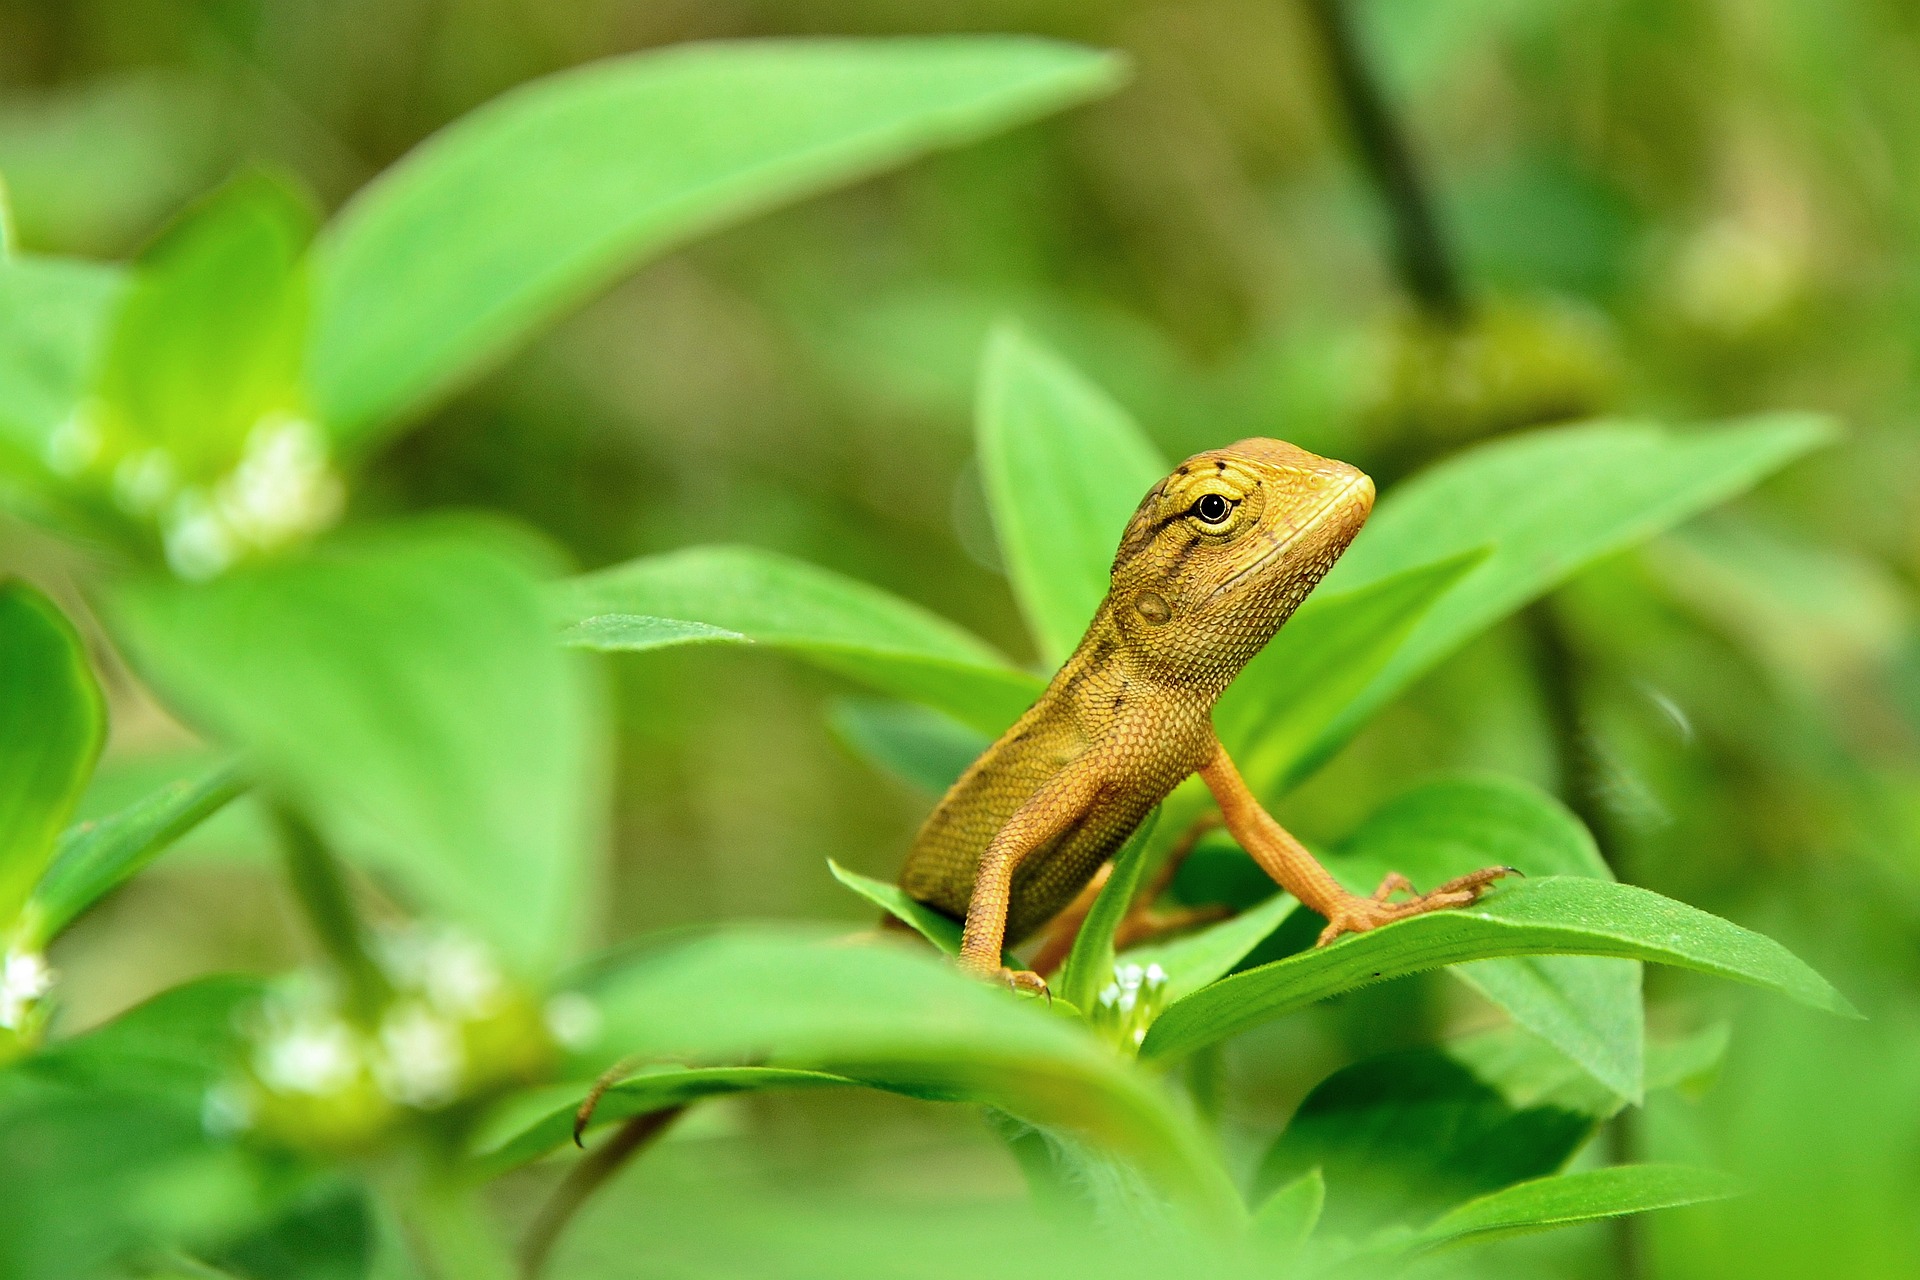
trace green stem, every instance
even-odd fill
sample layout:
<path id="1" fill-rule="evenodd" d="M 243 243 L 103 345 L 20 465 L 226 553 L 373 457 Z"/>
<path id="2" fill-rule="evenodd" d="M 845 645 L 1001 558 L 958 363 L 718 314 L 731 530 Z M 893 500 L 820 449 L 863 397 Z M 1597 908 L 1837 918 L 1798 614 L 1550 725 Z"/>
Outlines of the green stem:
<path id="1" fill-rule="evenodd" d="M 595 1192 L 640 1152 L 657 1140 L 686 1109 L 682 1105 L 633 1117 L 624 1123 L 615 1136 L 576 1164 L 524 1234 L 520 1249 L 520 1274 L 524 1280 L 540 1280 L 551 1252 L 569 1223 Z"/>
<path id="2" fill-rule="evenodd" d="M 454 1176 L 440 1161 L 415 1152 L 398 1163 L 377 1172 L 374 1180 L 389 1228 L 414 1264 L 414 1272 L 424 1280 L 516 1280 L 513 1262 L 481 1200 L 479 1188 Z"/>
<path id="3" fill-rule="evenodd" d="M 1404 129 L 1394 115 L 1363 54 L 1344 0 L 1306 0 L 1307 13 L 1322 43 L 1333 85 L 1358 155 L 1387 210 L 1391 224 L 1397 265 L 1405 288 L 1425 313 L 1446 325 L 1457 325 L 1468 317 L 1467 297 L 1426 184 Z"/>
<path id="4" fill-rule="evenodd" d="M 341 867 L 311 824 L 287 803 L 275 802 L 271 809 L 281 833 L 289 884 L 319 943 L 346 986 L 350 1009 L 364 1022 L 374 1022 L 391 997 L 391 984 L 366 946 L 366 930 L 355 907 Z"/>

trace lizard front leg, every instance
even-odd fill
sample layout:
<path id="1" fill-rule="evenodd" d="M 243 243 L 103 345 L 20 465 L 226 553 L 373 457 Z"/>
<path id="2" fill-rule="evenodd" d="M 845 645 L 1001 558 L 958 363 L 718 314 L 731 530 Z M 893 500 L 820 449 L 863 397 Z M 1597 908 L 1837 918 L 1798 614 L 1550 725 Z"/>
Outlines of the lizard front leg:
<path id="1" fill-rule="evenodd" d="M 1247 786 L 1224 747 L 1216 742 L 1212 756 L 1199 772 L 1217 801 L 1228 830 L 1256 862 L 1282 887 L 1328 921 L 1316 945 L 1326 945 L 1345 933 L 1367 931 L 1377 926 L 1426 912 L 1473 903 L 1490 883 L 1518 871 L 1510 867 L 1491 867 L 1451 880 L 1428 893 L 1398 902 L 1389 901 L 1391 893 L 1412 888 L 1400 873 L 1389 874 L 1371 898 L 1349 893 L 1304 846 L 1264 810 Z"/>
<path id="2" fill-rule="evenodd" d="M 1007 820 L 981 857 L 968 905 L 960 955 L 962 969 L 983 977 L 1002 975 L 1014 988 L 1045 992 L 1045 980 L 1032 971 L 1003 969 L 1001 959 L 1014 875 L 1024 858 L 1055 840 L 1086 819 L 1100 793 L 1102 774 L 1091 758 L 1085 755 L 1064 767 Z"/>

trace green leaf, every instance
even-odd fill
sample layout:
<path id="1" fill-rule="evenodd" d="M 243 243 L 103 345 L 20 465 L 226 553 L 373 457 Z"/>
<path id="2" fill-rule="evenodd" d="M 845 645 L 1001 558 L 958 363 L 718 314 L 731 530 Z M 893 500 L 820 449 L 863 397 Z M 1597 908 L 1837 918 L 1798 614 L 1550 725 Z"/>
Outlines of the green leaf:
<path id="1" fill-rule="evenodd" d="M 1200 1135 L 1168 1102 L 1157 1083 L 1086 1034 L 1075 1021 L 1050 1015 L 1040 1004 L 963 976 L 939 957 L 896 946 L 867 944 L 799 932 L 731 930 L 682 944 L 658 947 L 592 985 L 605 1024 L 598 1058 L 714 1064 L 750 1059 L 757 1065 L 828 1072 L 923 1098 L 987 1103 L 1036 1126 L 1059 1130 L 1129 1161 L 1165 1196 L 1201 1220 L 1228 1227 L 1239 1218 L 1238 1198 Z"/>
<path id="2" fill-rule="evenodd" d="M 1323 761 L 1329 727 L 1375 679 L 1400 650 L 1422 618 L 1488 555 L 1484 549 L 1473 549 L 1401 572 L 1343 594 L 1316 593 L 1237 677 L 1214 711 L 1216 731 L 1255 793 L 1272 796 L 1285 791 Z"/>
<path id="3" fill-rule="evenodd" d="M 961 923 L 908 896 L 898 886 L 857 873 L 829 858 L 828 864 L 833 875 L 840 883 L 911 928 L 945 954 L 956 957 L 960 951 L 962 932 Z"/>
<path id="4" fill-rule="evenodd" d="M 1276 930 L 1301 905 L 1290 894 L 1278 893 L 1230 918 L 1178 938 L 1128 949 L 1125 953 L 1126 961 L 1144 966 L 1158 964 L 1168 975 L 1164 999 L 1171 1004 L 1222 978 Z"/>
<path id="5" fill-rule="evenodd" d="M 963 144 L 1106 92 L 1120 81 L 1119 60 L 1084 48 L 1031 39 L 972 37 L 916 40 L 765 41 L 694 44 L 596 63 L 520 87 L 443 129 L 360 193 L 327 231 L 320 250 L 320 307 L 310 362 L 323 417 L 342 438 L 364 444 L 379 429 L 420 412 L 559 315 L 644 261 L 701 234 L 942 148 Z"/>
<path id="6" fill-rule="evenodd" d="M 988 737 L 938 712 L 909 703 L 866 699 L 839 699 L 829 712 L 829 726 L 849 749 L 875 767 L 924 792 L 937 796 L 943 794 L 992 743 Z"/>
<path id="7" fill-rule="evenodd" d="M 1319 1223 L 1325 1205 L 1326 1183 L 1322 1171 L 1315 1166 L 1271 1193 L 1253 1214 L 1249 1225 L 1248 1238 L 1261 1260 L 1271 1265 L 1283 1264 L 1298 1255 Z"/>
<path id="8" fill-rule="evenodd" d="M 665 1065 L 643 1069 L 604 1091 L 592 1115 L 593 1128 L 711 1097 L 744 1092 L 862 1086 L 863 1081 L 827 1072 L 766 1067 L 687 1067 Z M 503 1114 L 493 1117 L 475 1138 L 471 1153 L 483 1163 L 484 1176 L 492 1177 L 536 1159 L 572 1141 L 576 1114 L 586 1092 L 582 1085 L 558 1085 L 517 1099 Z"/>
<path id="9" fill-rule="evenodd" d="M 554 603 L 561 621 L 575 626 L 567 641 L 576 646 L 617 652 L 627 647 L 627 617 L 642 616 L 637 648 L 650 649 L 670 643 L 726 642 L 714 628 L 800 657 L 886 693 L 935 707 L 978 729 L 998 734 L 1030 705 L 1043 686 L 1040 680 L 1013 667 L 977 637 L 930 612 L 869 585 L 772 552 L 746 547 L 706 546 L 643 558 L 570 580 L 558 588 Z M 671 639 L 657 627 L 662 618 L 700 624 L 701 629 Z"/>
<path id="10" fill-rule="evenodd" d="M 198 1117 L 207 1090 L 225 1079 L 243 1045 L 242 1015 L 264 995 L 265 982 L 258 978 L 223 975 L 198 979 L 172 987 L 82 1035 L 53 1043 L 15 1069 L 90 1094 L 147 1098 L 170 1103 Z"/>
<path id="11" fill-rule="evenodd" d="M 609 651 L 637 652 L 686 644 L 710 643 L 752 643 L 752 639 L 744 634 L 698 622 L 627 614 L 613 614 L 586 618 L 567 628 L 563 635 L 563 642 L 573 647 Z"/>
<path id="12" fill-rule="evenodd" d="M 1060 972 L 1057 986 L 1059 995 L 1080 1010 L 1093 1011 L 1101 990 L 1114 980 L 1115 933 L 1129 911 L 1147 865 L 1153 831 L 1160 817 L 1157 806 L 1131 835 L 1112 859 L 1110 872 L 1083 921 Z"/>
<path id="13" fill-rule="evenodd" d="M 1324 742 L 1304 754 L 1322 760 L 1373 713 L 1485 627 L 1551 589 L 1596 559 L 1634 545 L 1735 495 L 1836 435 L 1827 418 L 1777 413 L 1683 434 L 1636 422 L 1603 422 L 1538 431 L 1499 440 L 1456 455 L 1387 493 L 1364 531 L 1330 574 L 1322 590 L 1351 591 L 1437 559 L 1486 546 L 1492 553 L 1425 616 L 1390 662 L 1327 729 Z"/>
<path id="14" fill-rule="evenodd" d="M 300 376 L 308 308 L 304 255 L 315 217 L 304 200 L 276 180 L 253 174 L 235 180 L 184 215 L 141 260 L 117 313 L 98 388 L 99 428 L 115 453 L 161 446 L 177 480 L 209 480 L 234 464 L 249 430 L 270 414 L 303 412 Z M 122 502 L 164 498 L 122 493 Z"/>
<path id="15" fill-rule="evenodd" d="M 1171 467 L 1121 407 L 1064 360 L 1013 328 L 1004 326 L 993 333 L 986 352 L 978 409 L 977 436 L 982 475 L 999 542 L 1017 600 L 1047 664 L 1060 664 L 1080 641 L 1107 591 L 1114 554 L 1127 523 L 1147 492 L 1167 474 Z"/>
<path id="16" fill-rule="evenodd" d="M 1396 1223 L 1427 1221 L 1479 1195 L 1559 1170 L 1593 1134 L 1599 1121 L 1591 1114 L 1547 1103 L 1518 1108 L 1441 1049 L 1427 1048 L 1366 1059 L 1335 1072 L 1310 1091 L 1262 1162 L 1255 1185 L 1275 1188 L 1318 1168 L 1326 1182 L 1324 1225 L 1330 1234 L 1356 1236 Z"/>
<path id="17" fill-rule="evenodd" d="M 444 521 L 364 531 L 320 545 L 309 554 L 250 568 L 199 586 L 156 580 L 131 581 L 110 598 L 110 615 L 137 665 L 183 714 L 214 736 L 246 751 L 262 780 L 305 806 L 344 853 L 392 875 L 426 908 L 445 913 L 481 934 L 523 970 L 543 970 L 576 944 L 588 860 L 598 837 L 598 802 L 604 767 L 596 706 L 579 660 L 553 644 L 528 543 L 479 523 Z"/>
<path id="18" fill-rule="evenodd" d="M 1569 875 L 1611 880 L 1612 875 L 1582 823 L 1558 801 L 1518 781 L 1490 776 L 1437 780 L 1399 795 L 1364 822 L 1329 864 L 1351 891 L 1367 893 L 1390 871 L 1400 871 L 1424 889 L 1487 865 L 1513 866 L 1530 876 Z M 1641 1097 L 1645 1038 L 1640 966 L 1634 961 L 1592 957 L 1532 956 L 1461 964 L 1451 971 L 1550 1043 L 1623 1098 L 1637 1103 Z"/>
<path id="19" fill-rule="evenodd" d="M 1418 1248 L 1431 1249 L 1471 1239 L 1488 1239 L 1648 1211 L 1704 1203 L 1740 1194 L 1738 1181 L 1719 1171 L 1678 1165 L 1648 1164 L 1607 1167 L 1547 1177 L 1514 1185 L 1459 1206 L 1419 1233 Z"/>
<path id="20" fill-rule="evenodd" d="M 31 473 L 55 464 L 55 433 L 74 416 L 96 376 L 115 310 L 126 284 L 126 273 L 118 268 L 83 261 L 53 258 L 19 257 L 0 262 L 0 462 L 11 456 L 14 468 Z"/>
<path id="21" fill-rule="evenodd" d="M 1142 1055 L 1164 1057 L 1187 1053 L 1341 991 L 1449 964 L 1504 956 L 1558 954 L 1603 955 L 1671 964 L 1765 987 L 1812 1007 L 1847 1016 L 1858 1016 L 1852 1006 L 1814 971 L 1776 942 L 1689 906 L 1637 887 L 1572 877 L 1550 877 L 1497 887 L 1474 906 L 1417 916 L 1231 976 L 1168 1007 L 1148 1033 Z"/>
<path id="22" fill-rule="evenodd" d="M 54 852 L 56 840 L 84 790 L 102 746 L 107 712 L 80 637 L 54 603 L 24 582 L 0 581 L 0 940 L 4 940 Z"/>
<path id="23" fill-rule="evenodd" d="M 44 945 L 101 898 L 137 873 L 170 845 L 246 790 L 248 784 L 236 767 L 221 766 L 195 779 L 178 781 L 105 818 L 76 825 L 61 835 L 53 861 L 33 894 L 29 914 L 31 945 Z"/>

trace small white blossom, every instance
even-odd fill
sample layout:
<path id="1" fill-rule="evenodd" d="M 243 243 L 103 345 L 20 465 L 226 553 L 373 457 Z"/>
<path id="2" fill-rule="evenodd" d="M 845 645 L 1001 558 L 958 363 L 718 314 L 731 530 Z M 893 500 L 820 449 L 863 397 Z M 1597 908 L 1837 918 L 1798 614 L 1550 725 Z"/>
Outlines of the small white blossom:
<path id="1" fill-rule="evenodd" d="M 330 524 L 337 517 L 344 497 L 340 482 L 329 466 L 325 437 L 313 422 L 289 413 L 276 413 L 264 416 L 250 429 L 240 462 L 218 488 L 216 498 L 221 516 L 240 540 L 260 549 L 269 549 Z"/>
<path id="2" fill-rule="evenodd" d="M 336 1016 L 300 1017 L 270 1031 L 256 1049 L 255 1070 L 261 1081 L 274 1091 L 322 1096 L 340 1091 L 352 1084 L 362 1069 L 363 1061 L 359 1040 L 350 1026 Z"/>
<path id="3" fill-rule="evenodd" d="M 98 428 L 84 409 L 78 409 L 57 426 L 47 439 L 45 458 L 48 466 L 59 475 L 73 477 L 88 469 L 99 457 L 103 442 Z"/>
<path id="4" fill-rule="evenodd" d="M 52 987 L 57 975 L 46 963 L 44 956 L 35 951 L 8 951 L 0 967 L 0 1026 L 10 1030 L 21 1030 L 33 1007 Z"/>
<path id="5" fill-rule="evenodd" d="M 466 1063 L 459 1028 L 416 1001 L 393 1007 L 382 1020 L 379 1035 L 383 1056 L 376 1065 L 376 1075 L 383 1091 L 397 1103 L 423 1109 L 445 1104 L 457 1096 Z"/>
<path id="6" fill-rule="evenodd" d="M 543 1009 L 543 1018 L 548 1031 L 559 1044 L 573 1050 L 585 1049 L 598 1036 L 603 1022 L 599 1009 L 589 997 L 579 992 L 562 992 L 549 999 Z"/>
<path id="7" fill-rule="evenodd" d="M 177 495 L 162 520 L 162 536 L 168 565 L 180 576 L 192 581 L 203 581 L 217 576 L 233 564 L 240 550 L 230 527 L 200 490 L 188 489 Z"/>

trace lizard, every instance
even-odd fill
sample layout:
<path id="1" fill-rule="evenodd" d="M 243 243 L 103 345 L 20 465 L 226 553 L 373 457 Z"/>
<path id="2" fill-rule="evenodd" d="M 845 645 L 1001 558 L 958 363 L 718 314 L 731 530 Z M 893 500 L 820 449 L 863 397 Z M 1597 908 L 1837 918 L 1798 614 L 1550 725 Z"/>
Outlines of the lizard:
<path id="1" fill-rule="evenodd" d="M 1197 772 L 1213 795 L 1228 831 L 1269 876 L 1327 922 L 1318 944 L 1432 910 L 1467 905 L 1512 868 L 1489 867 L 1415 896 L 1405 876 L 1390 873 L 1370 897 L 1351 893 L 1259 803 L 1213 730 L 1211 710 L 1228 685 L 1284 624 L 1356 536 L 1373 508 L 1375 486 L 1361 470 L 1281 441 L 1254 437 L 1188 458 L 1148 492 L 1124 529 L 1111 569 L 1109 589 L 1080 643 L 1030 708 L 960 776 L 928 817 L 911 845 L 899 882 L 906 895 L 964 922 L 959 965 L 966 971 L 1040 994 L 1047 988 L 1039 973 L 1002 967 L 1003 946 L 1019 943 L 1067 907 L 1152 810 L 1183 780 Z"/>

